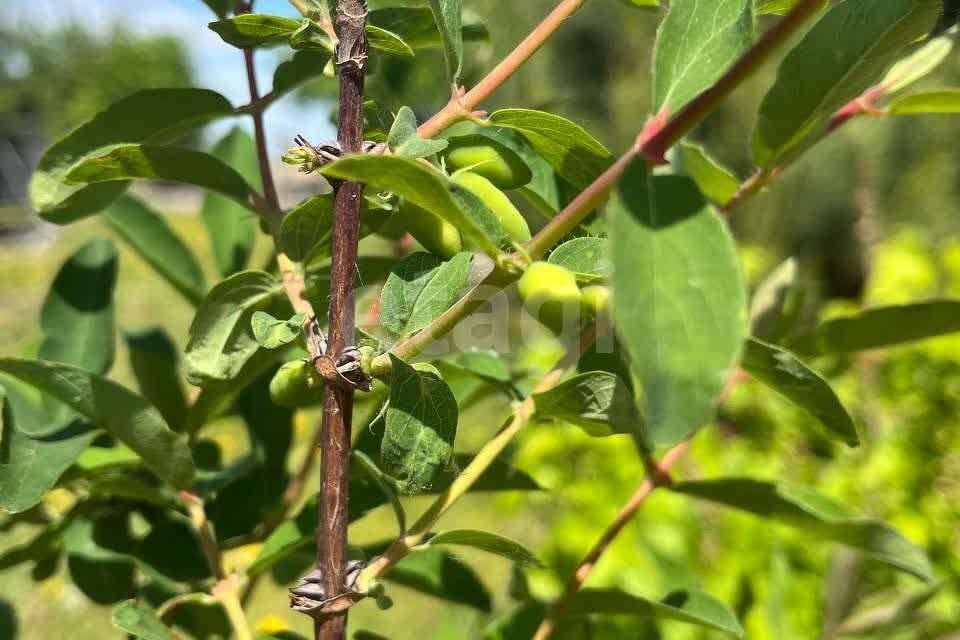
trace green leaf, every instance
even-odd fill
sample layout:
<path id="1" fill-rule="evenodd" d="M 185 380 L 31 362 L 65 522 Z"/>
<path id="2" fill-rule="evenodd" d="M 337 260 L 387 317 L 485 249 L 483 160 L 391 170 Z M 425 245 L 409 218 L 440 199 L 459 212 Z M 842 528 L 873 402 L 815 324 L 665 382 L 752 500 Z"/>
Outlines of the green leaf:
<path id="1" fill-rule="evenodd" d="M 281 227 L 280 244 L 281 248 L 292 260 L 303 261 L 317 245 L 330 239 L 332 233 L 333 217 L 333 194 L 324 194 L 309 198 L 291 211 L 285 216 Z"/>
<path id="2" fill-rule="evenodd" d="M 442 139 L 434 140 L 427 140 L 420 137 L 417 132 L 417 124 L 414 111 L 405 105 L 398 112 L 388 135 L 387 142 L 390 149 L 394 155 L 404 158 L 413 159 L 425 158 L 436 154 L 444 150 L 449 144 L 447 140 Z"/>
<path id="3" fill-rule="evenodd" d="M 94 480 L 89 487 L 89 494 L 94 497 L 143 503 L 160 507 L 178 509 L 182 504 L 171 491 L 156 487 L 134 475 L 110 475 Z"/>
<path id="4" fill-rule="evenodd" d="M 241 175 L 215 157 L 201 152 L 173 147 L 142 145 L 120 145 L 104 155 L 88 158 L 73 166 L 66 175 L 66 182 L 70 184 L 107 182 L 140 178 L 185 183 L 218 192 L 251 209 L 252 189 Z"/>
<path id="5" fill-rule="evenodd" d="M 659 601 L 637 596 L 616 590 L 592 589 L 582 589 L 571 600 L 569 614 L 638 615 L 657 619 L 678 621 L 743 637 L 744 631 L 734 614 L 722 603 L 706 593 L 693 589 L 685 589 L 673 591 Z"/>
<path id="6" fill-rule="evenodd" d="M 392 55 L 403 57 L 414 57 L 414 50 L 396 34 L 371 24 L 367 24 L 365 30 L 369 45 L 373 49 Z"/>
<path id="7" fill-rule="evenodd" d="M 491 125 L 511 128 L 519 132 L 529 141 L 540 156 L 560 175 L 578 190 L 584 189 L 612 164 L 612 156 L 604 146 L 580 126 L 562 117 L 545 112 L 523 109 L 503 109 L 493 113 L 488 120 Z"/>
<path id="8" fill-rule="evenodd" d="M 498 461 L 490 465 L 474 483 L 471 488 L 471 492 L 529 491 L 539 491 L 543 488 L 530 476 L 507 463 Z M 445 490 L 460 474 L 460 469 L 465 469 L 474 458 L 476 454 L 455 454 L 454 459 L 454 464 L 440 473 L 437 477 L 429 493 L 439 493 Z"/>
<path id="9" fill-rule="evenodd" d="M 39 503 L 43 497 L 55 484 L 63 472 L 72 465 L 81 453 L 93 440 L 96 434 L 88 425 L 76 422 L 53 434 L 35 438 L 21 431 L 16 424 L 13 409 L 4 389 L 0 386 L 0 510 L 15 513 L 23 512 Z"/>
<path id="10" fill-rule="evenodd" d="M 120 630 L 140 640 L 174 640 L 174 636 L 158 617 L 152 608 L 133 600 L 129 600 L 122 603 L 113 610 L 111 617 L 112 623 Z"/>
<path id="11" fill-rule="evenodd" d="M 914 591 L 897 599 L 891 603 L 856 612 L 840 624 L 835 631 L 836 637 L 847 636 L 883 637 L 893 631 L 918 622 L 918 613 L 928 602 L 942 590 L 943 584 L 935 583 L 923 589 Z"/>
<path id="12" fill-rule="evenodd" d="M 104 222 L 165 280 L 195 306 L 203 299 L 207 288 L 202 270 L 193 252 L 170 228 L 162 217 L 137 198 L 122 196 L 101 215 Z"/>
<path id="13" fill-rule="evenodd" d="M 301 334 L 301 327 L 306 319 L 303 314 L 298 314 L 285 321 L 277 319 L 265 312 L 257 311 L 252 315 L 251 322 L 254 337 L 259 345 L 267 349 L 275 349 L 294 342 Z"/>
<path id="14" fill-rule="evenodd" d="M 115 326 L 114 291 L 117 275 L 117 256 L 115 247 L 109 240 L 100 238 L 86 243 L 65 262 L 56 276 L 42 308 L 40 322 L 45 337 L 39 349 L 39 357 L 82 367 L 96 373 L 104 373 L 111 367 L 114 357 Z"/>
<path id="15" fill-rule="evenodd" d="M 325 69 L 331 58 L 330 52 L 323 50 L 306 50 L 295 52 L 292 58 L 279 64 L 274 72 L 273 81 L 273 94 L 276 99 L 307 81 L 323 75 Z"/>
<path id="16" fill-rule="evenodd" d="M 960 114 L 960 88 L 907 95 L 896 99 L 889 105 L 889 114 L 895 115 Z"/>
<path id="17" fill-rule="evenodd" d="M 386 155 L 367 154 L 345 157 L 323 168 L 320 172 L 325 176 L 362 182 L 376 189 L 392 192 L 441 217 L 457 227 L 466 240 L 470 240 L 485 253 L 495 259 L 499 256 L 498 246 L 503 239 L 503 231 L 496 217 L 487 206 L 468 190 L 455 183 L 437 169 L 416 161 Z"/>
<path id="18" fill-rule="evenodd" d="M 97 374 L 106 373 L 112 365 L 115 353 L 115 326 L 114 291 L 117 275 L 117 255 L 113 243 L 106 239 L 94 239 L 84 245 L 69 258 L 60 269 L 43 304 L 40 316 L 40 324 L 44 337 L 38 349 L 38 358 L 74 365 Z M 52 434 L 66 426 L 70 413 L 67 407 L 49 398 L 43 398 L 36 402 L 15 402 L 20 428 L 27 435 L 38 436 Z M 19 385 L 14 381 L 8 390 L 13 398 L 17 400 Z"/>
<path id="19" fill-rule="evenodd" d="M 936 68 L 949 56 L 954 44 L 954 38 L 950 35 L 942 35 L 930 39 L 912 53 L 893 65 L 880 84 L 886 93 L 890 94 L 898 92 L 930 74 Z"/>
<path id="20" fill-rule="evenodd" d="M 417 252 L 408 256 L 396 265 L 382 288 L 380 302 L 380 321 L 383 327 L 398 335 L 409 335 L 423 328 L 449 308 L 458 298 L 461 291 L 466 286 L 473 255 L 465 252 L 458 254 L 446 262 L 431 253 Z"/>
<path id="21" fill-rule="evenodd" d="M 781 264 L 760 283 L 752 296 L 750 306 L 750 317 L 751 333 L 754 337 L 770 342 L 777 342 L 788 332 L 795 317 L 794 309 L 797 295 L 797 263 L 792 257 Z"/>
<path id="22" fill-rule="evenodd" d="M 104 429 L 139 455 L 147 466 L 178 489 L 190 488 L 194 473 L 194 466 L 188 447 L 167 425 L 158 411 L 134 393 L 111 381 L 73 366 L 49 362 L 11 358 L 0 358 L 0 369 L 64 403 L 95 425 Z"/>
<path id="23" fill-rule="evenodd" d="M 458 412 L 455 398 L 436 370 L 429 365 L 411 366 L 390 353 L 392 363 L 389 404 L 385 416 L 385 431 L 381 447 L 381 458 L 388 473 L 397 479 L 400 490 L 405 494 L 417 494 L 430 487 L 437 476 L 450 462 L 457 428 Z"/>
<path id="24" fill-rule="evenodd" d="M 654 56 L 654 112 L 664 110 L 669 114 L 675 114 L 700 93 L 711 86 L 752 44 L 754 32 L 753 0 L 714 0 L 705 9 L 698 0 L 672 0 L 658 33 Z"/>
<path id="25" fill-rule="evenodd" d="M 884 348 L 896 345 L 953 333 L 960 331 L 960 301 L 948 300 L 933 300 L 918 303 L 866 309 L 855 315 L 830 319 L 821 324 L 813 330 L 789 341 L 787 346 L 797 353 L 810 356 L 837 353 L 851 353 L 871 349 Z"/>
<path id="26" fill-rule="evenodd" d="M 274 305 L 279 292 L 279 286 L 274 277 L 267 273 L 258 271 L 244 271 L 229 277 L 214 287 L 199 308 L 189 330 L 185 359 L 187 378 L 192 384 L 203 386 L 212 382 L 223 382 L 235 378 L 243 367 L 259 348 L 252 329 L 251 318 L 257 310 L 270 310 Z"/>
<path id="27" fill-rule="evenodd" d="M 439 548 L 430 547 L 423 549 L 419 549 L 408 555 L 384 576 L 385 580 L 452 603 L 467 606 L 485 612 L 490 612 L 492 608 L 491 599 L 484 584 L 470 567 Z"/>
<path id="28" fill-rule="evenodd" d="M 429 545 L 457 545 L 470 547 L 500 556 L 524 566 L 542 566 L 537 557 L 530 551 L 515 541 L 493 533 L 482 531 L 466 529 L 448 531 L 437 534 L 429 539 Z"/>
<path id="29" fill-rule="evenodd" d="M 705 149 L 701 146 L 686 142 L 682 142 L 679 146 L 679 163 L 681 168 L 680 172 L 684 173 L 692 178 L 706 198 L 721 206 L 726 204 L 738 193 L 740 186 L 740 182 L 730 170 L 720 165 L 715 159 L 708 155 Z"/>
<path id="30" fill-rule="evenodd" d="M 139 91 L 114 103 L 49 148 L 41 159 L 30 183 L 30 196 L 34 208 L 44 219 L 59 224 L 67 223 L 97 212 L 109 204 L 126 189 L 126 183 L 109 183 L 84 186 L 67 185 L 64 181 L 68 169 L 81 159 L 107 146 L 124 143 L 157 142 L 171 139 L 178 134 L 216 119 L 233 115 L 233 109 L 229 102 L 219 94 L 206 89 L 151 89 Z"/>
<path id="31" fill-rule="evenodd" d="M 509 367 L 500 354 L 494 351 L 484 351 L 475 349 L 456 354 L 449 360 L 443 361 L 477 376 L 498 382 L 511 383 L 512 378 Z"/>
<path id="32" fill-rule="evenodd" d="M 859 445 L 859 438 L 852 419 L 827 381 L 811 369 L 796 356 L 785 349 L 753 339 L 748 338 L 741 365 L 751 376 L 785 397 L 818 419 L 827 430 L 844 440 L 848 445 L 854 447 Z"/>
<path id="33" fill-rule="evenodd" d="M 385 473 L 362 451 L 354 450 L 352 454 L 354 463 L 358 467 L 378 486 L 390 503 L 397 519 L 400 536 L 404 536 L 407 530 L 405 510 L 400 500 L 399 491 L 395 480 Z"/>
<path id="34" fill-rule="evenodd" d="M 156 407 L 172 430 L 179 432 L 184 431 L 187 412 L 187 400 L 182 384 L 179 366 L 178 349 L 172 340 L 162 328 L 155 328 L 136 332 L 125 333 L 132 368 L 142 395 L 148 401 Z"/>
<path id="35" fill-rule="evenodd" d="M 940 0 L 888 0 L 879 4 L 871 0 L 848 0 L 832 6 L 823 18 L 811 28 L 782 62 L 776 80 L 761 105 L 753 137 L 753 157 L 759 166 L 767 168 L 785 164 L 814 144 L 825 134 L 834 113 L 876 83 L 891 64 L 899 58 L 905 48 L 930 31 L 938 16 Z"/>
<path id="36" fill-rule="evenodd" d="M 222 276 L 227 276 L 244 269 L 253 247 L 257 230 L 257 220 L 245 206 L 226 196 L 210 191 L 206 195 L 200 212 L 210 240 L 216 264 Z M 262 188 L 257 159 L 256 145 L 250 135 L 236 126 L 213 146 L 212 155 L 231 167 L 251 185 L 258 189 Z"/>
<path id="37" fill-rule="evenodd" d="M 448 73 L 448 78 L 451 84 L 456 85 L 459 81 L 463 63 L 462 7 L 463 0 L 429 0 L 430 7 L 437 25 L 440 36 Z"/>
<path id="38" fill-rule="evenodd" d="M 600 437 L 618 434 L 630 434 L 642 441 L 645 436 L 645 430 L 630 389 L 617 375 L 604 371 L 594 371 L 577 375 L 546 391 L 533 394 L 537 418 L 541 420 L 557 420 L 581 427 L 591 435 Z"/>
<path id="39" fill-rule="evenodd" d="M 376 9 L 370 12 L 368 23 L 395 34 L 413 49 L 439 47 L 444 46 L 431 9 L 425 6 L 395 6 Z M 465 21 L 461 30 L 463 41 L 487 40 L 488 36 L 486 28 L 482 23 Z"/>
<path id="40" fill-rule="evenodd" d="M 854 516 L 844 507 L 808 488 L 782 483 L 774 483 L 742 478 L 728 478 L 712 480 L 682 482 L 671 487 L 674 491 L 714 502 L 801 529 L 805 533 L 812 534 L 862 550 L 879 561 L 928 581 L 933 579 L 932 568 L 923 551 L 914 545 L 894 529 L 883 523 L 873 519 Z"/>
<path id="41" fill-rule="evenodd" d="M 613 283 L 614 320 L 620 337 L 630 357 L 639 386 L 639 405 L 653 445 L 673 445 L 694 433 L 711 415 L 714 401 L 739 357 L 745 332 L 745 294 L 735 247 L 727 226 L 703 198 L 692 179 L 673 175 L 648 175 L 644 162 L 636 161 L 627 171 L 607 208 L 614 270 Z"/>
<path id="42" fill-rule="evenodd" d="M 301 21 L 279 16 L 249 13 L 235 16 L 231 18 L 209 23 L 208 27 L 220 36 L 223 41 L 236 47 L 243 48 L 256 47 L 280 42 L 289 38 L 301 25 Z"/>
<path id="43" fill-rule="evenodd" d="M 583 237 L 570 240 L 558 246 L 549 256 L 548 262 L 561 266 L 573 272 L 579 281 L 592 282 L 608 278 L 612 271 L 610 262 L 609 243 L 608 238 L 594 237 Z"/>

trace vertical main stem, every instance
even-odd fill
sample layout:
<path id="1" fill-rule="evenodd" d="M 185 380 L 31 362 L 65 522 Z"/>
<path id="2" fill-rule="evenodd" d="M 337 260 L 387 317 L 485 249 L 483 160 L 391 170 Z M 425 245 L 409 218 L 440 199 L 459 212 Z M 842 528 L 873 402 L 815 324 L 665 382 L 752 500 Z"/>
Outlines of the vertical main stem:
<path id="1" fill-rule="evenodd" d="M 327 385 L 323 405 L 323 434 L 321 440 L 321 476 L 317 565 L 322 572 L 326 597 L 333 597 L 344 592 L 347 554 L 348 498 L 353 392 Z M 334 356 L 353 343 L 355 329 L 354 306 L 354 284 L 358 246 L 362 186 L 355 182 L 344 182 L 336 185 L 332 242 L 332 283 L 330 296 L 328 350 Z M 339 40 L 336 57 L 340 88 L 338 140 L 344 154 L 359 153 L 362 149 L 364 79 L 367 48 L 365 32 L 367 10 L 365 0 L 340 0 L 334 20 Z M 341 640 L 345 638 L 347 616 L 346 612 L 316 622 L 315 631 L 316 640 Z"/>

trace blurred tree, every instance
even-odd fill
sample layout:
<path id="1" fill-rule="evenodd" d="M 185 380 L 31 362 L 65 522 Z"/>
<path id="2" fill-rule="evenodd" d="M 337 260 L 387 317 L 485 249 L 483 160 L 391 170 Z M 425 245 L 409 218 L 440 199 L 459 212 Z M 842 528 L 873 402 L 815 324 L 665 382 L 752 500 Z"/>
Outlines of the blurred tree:
<path id="1" fill-rule="evenodd" d="M 115 100 L 141 88 L 186 86 L 191 83 L 191 70 L 187 52 L 182 40 L 169 36 L 141 36 L 118 24 L 103 36 L 94 34 L 77 25 L 69 25 L 50 31 L 16 29 L 6 25 L 0 28 L 0 137 L 40 135 L 56 138 Z"/>

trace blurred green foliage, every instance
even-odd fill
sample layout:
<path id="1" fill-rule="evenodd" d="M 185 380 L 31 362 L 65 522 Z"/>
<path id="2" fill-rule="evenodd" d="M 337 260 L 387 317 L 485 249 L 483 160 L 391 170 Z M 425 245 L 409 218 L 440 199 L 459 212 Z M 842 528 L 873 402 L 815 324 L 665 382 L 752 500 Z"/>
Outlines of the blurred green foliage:
<path id="1" fill-rule="evenodd" d="M 123 25 L 115 25 L 105 34 L 98 36 L 79 24 L 69 24 L 52 30 L 39 31 L 34 28 L 0 27 L 0 130 L 0 136 L 10 136 L 33 132 L 53 138 L 59 137 L 114 101 L 142 88 L 188 86 L 191 82 L 191 69 L 185 43 L 174 36 L 142 36 Z"/>

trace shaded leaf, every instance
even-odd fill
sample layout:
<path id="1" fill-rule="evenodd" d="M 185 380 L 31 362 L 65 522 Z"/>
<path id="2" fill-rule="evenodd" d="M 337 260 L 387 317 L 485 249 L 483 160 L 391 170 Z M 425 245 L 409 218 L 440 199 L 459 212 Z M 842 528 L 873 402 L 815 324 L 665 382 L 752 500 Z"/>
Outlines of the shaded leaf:
<path id="1" fill-rule="evenodd" d="M 140 391 L 144 398 L 156 407 L 172 430 L 179 432 L 184 429 L 187 411 L 187 399 L 182 385 L 179 364 L 178 351 L 172 340 L 163 329 L 156 328 L 148 330 L 124 334 L 130 354 L 131 363 Z"/>
<path id="2" fill-rule="evenodd" d="M 385 431 L 381 448 L 381 458 L 387 472 L 398 480 L 399 489 L 406 494 L 417 494 L 429 487 L 443 468 L 450 463 L 457 426 L 458 412 L 455 397 L 431 365 L 411 366 L 391 354 L 392 362 L 389 403 L 385 416 Z"/>
<path id="3" fill-rule="evenodd" d="M 842 622 L 835 631 L 837 636 L 864 635 L 869 636 L 882 636 L 889 633 L 893 630 L 915 622 L 917 613 L 941 590 L 943 585 L 939 583 L 935 583 L 926 588 L 912 592 L 886 605 L 856 612 Z"/>
<path id="4" fill-rule="evenodd" d="M 256 271 L 246 271 L 231 276 L 214 287 L 199 308 L 190 328 L 185 358 L 187 378 L 193 385 L 202 386 L 211 382 L 231 380 L 237 376 L 242 368 L 258 349 L 259 345 L 254 337 L 251 321 L 254 312 L 271 308 L 280 289 L 274 277 L 267 273 Z"/>
<path id="5" fill-rule="evenodd" d="M 805 532 L 860 549 L 879 561 L 928 581 L 933 579 L 932 569 L 923 551 L 914 545 L 893 528 L 874 519 L 854 516 L 844 507 L 808 488 L 782 483 L 774 483 L 742 478 L 680 482 L 672 487 L 674 491 L 711 501 L 801 529 Z"/>
<path id="6" fill-rule="evenodd" d="M 22 512 L 38 504 L 46 493 L 53 487 L 63 472 L 74 463 L 80 454 L 93 440 L 96 434 L 88 425 L 76 422 L 55 433 L 41 437 L 31 437 L 18 428 L 13 410 L 4 390 L 0 386 L 0 510 L 15 513 Z"/>
<path id="7" fill-rule="evenodd" d="M 523 109 L 504 109 L 494 112 L 489 119 L 490 124 L 510 128 L 520 132 L 532 145 L 540 156 L 576 189 L 583 190 L 612 164 L 612 156 L 604 146 L 580 126 L 562 117 L 545 112 Z"/>
<path id="8" fill-rule="evenodd" d="M 451 603 L 465 605 L 488 613 L 492 609 L 491 598 L 483 583 L 470 567 L 438 548 L 428 548 L 410 553 L 383 577 L 386 581 L 397 584 Z"/>
<path id="9" fill-rule="evenodd" d="M 396 156 L 411 159 L 426 158 L 442 151 L 449 145 L 448 141 L 443 139 L 433 140 L 422 139 L 418 134 L 416 118 L 413 110 L 404 105 L 398 112 L 388 135 L 387 142 L 390 149 Z"/>
<path id="10" fill-rule="evenodd" d="M 369 13 L 369 23 L 396 34 L 413 49 L 437 47 L 443 47 L 439 30 L 431 9 L 425 6 L 395 6 L 375 9 Z M 480 22 L 464 20 L 461 30 L 463 41 L 485 40 L 489 37 L 486 27 Z"/>
<path id="11" fill-rule="evenodd" d="M 791 295 L 795 295 L 797 284 L 797 263 L 792 257 L 781 264 L 760 283 L 752 296 L 750 304 L 750 315 L 751 333 L 754 337 L 771 342 L 776 342 L 788 332 L 794 319 L 790 308 L 796 305 L 789 304 Z"/>
<path id="12" fill-rule="evenodd" d="M 752 44 L 754 31 L 753 0 L 716 0 L 702 7 L 699 0 L 672 0 L 658 32 L 654 56 L 654 111 L 664 110 L 669 114 L 676 113 L 695 97 L 714 83 Z"/>
<path id="13" fill-rule="evenodd" d="M 280 42 L 290 37 L 301 25 L 300 21 L 285 17 L 262 14 L 249 13 L 235 16 L 231 18 L 209 23 L 208 27 L 220 36 L 223 41 L 236 47 L 241 48 L 256 47 Z"/>
<path id="14" fill-rule="evenodd" d="M 209 191 L 204 198 L 201 214 L 211 245 L 216 264 L 221 275 L 226 276 L 242 270 L 245 266 L 252 250 L 257 229 L 257 221 L 253 214 L 242 204 L 217 192 Z M 239 127 L 235 127 L 213 146 L 212 155 L 231 167 L 254 188 L 261 189 L 262 185 L 257 162 L 256 146 L 250 135 Z"/>
<path id="15" fill-rule="evenodd" d="M 785 397 L 815 417 L 831 432 L 842 439 L 850 446 L 859 446 L 859 438 L 852 419 L 827 381 L 811 369 L 797 357 L 785 349 L 754 339 L 748 338 L 741 365 L 751 376 Z"/>
<path id="16" fill-rule="evenodd" d="M 673 591 L 659 601 L 636 596 L 618 590 L 582 589 L 571 600 L 569 612 L 573 614 L 639 615 L 662 620 L 671 620 L 725 632 L 739 637 L 743 636 L 744 631 L 736 617 L 725 605 L 706 593 L 692 589 L 685 589 Z"/>
<path id="17" fill-rule="evenodd" d="M 940 6 L 940 0 L 888 0 L 879 4 L 871 0 L 848 0 L 836 4 L 811 28 L 785 58 L 779 68 L 776 81 L 763 100 L 753 135 L 753 157 L 758 166 L 767 168 L 785 164 L 817 142 L 826 132 L 833 114 L 878 81 L 886 70 L 901 54 L 906 47 L 929 32 L 936 20 Z"/>
<path id="18" fill-rule="evenodd" d="M 146 262 L 165 280 L 194 305 L 199 304 L 207 291 L 203 272 L 193 252 L 171 229 L 162 217 L 137 198 L 122 196 L 101 215 L 104 222 L 128 244 Z"/>
<path id="19" fill-rule="evenodd" d="M 279 97 L 306 82 L 322 75 L 331 58 L 330 52 L 323 50 L 305 50 L 295 52 L 292 58 L 279 64 L 274 72 L 273 81 L 273 90 L 274 98 Z"/>
<path id="20" fill-rule="evenodd" d="M 178 489 L 188 488 L 193 480 L 194 466 L 188 447 L 167 425 L 158 411 L 138 396 L 114 382 L 72 366 L 50 362 L 0 357 L 0 370 L 16 377 L 62 402 L 97 426 L 105 429 L 139 455 L 147 466 Z"/>
<path id="21" fill-rule="evenodd" d="M 608 278 L 612 272 L 610 260 L 609 243 L 608 238 L 594 237 L 580 237 L 565 242 L 552 251 L 548 258 L 548 262 L 559 265 L 573 272 L 579 281 L 592 282 Z"/>
<path id="22" fill-rule="evenodd" d="M 503 231 L 496 217 L 481 200 L 468 190 L 452 181 L 439 170 L 419 162 L 387 155 L 367 154 L 343 158 L 323 168 L 320 172 L 325 176 L 363 182 L 376 189 L 392 192 L 441 217 L 457 227 L 466 240 L 470 240 L 486 254 L 496 259 L 499 254 L 498 245 L 504 240 Z"/>
<path id="23" fill-rule="evenodd" d="M 398 523 L 400 536 L 405 535 L 407 529 L 405 509 L 400 501 L 399 492 L 395 480 L 382 471 L 365 453 L 355 449 L 352 453 L 354 466 L 359 467 L 381 490 L 392 506 Z"/>
<path id="24" fill-rule="evenodd" d="M 535 555 L 519 543 L 494 533 L 467 529 L 445 531 L 429 538 L 429 545 L 456 545 L 467 546 L 500 556 L 524 566 L 541 566 L 541 563 Z"/>
<path id="25" fill-rule="evenodd" d="M 126 189 L 126 183 L 108 183 L 86 186 L 67 185 L 64 180 L 69 168 L 84 157 L 110 145 L 125 143 L 156 142 L 168 140 L 185 131 L 215 119 L 233 115 L 232 105 L 220 94 L 204 89 L 183 88 L 179 89 L 148 89 L 139 91 L 114 103 L 60 140 L 46 151 L 31 179 L 30 196 L 34 209 L 45 219 L 60 224 L 67 223 L 98 211 L 109 204 Z"/>
<path id="26" fill-rule="evenodd" d="M 136 178 L 171 181 L 194 185 L 223 194 L 246 206 L 251 207 L 252 190 L 241 175 L 215 157 L 202 152 L 172 147 L 141 145 L 121 145 L 102 155 L 89 158 L 73 166 L 66 175 L 66 183 L 71 184 L 109 182 Z"/>
<path id="27" fill-rule="evenodd" d="M 173 640 L 174 636 L 158 617 L 152 608 L 135 600 L 128 600 L 116 607 L 111 615 L 112 624 L 122 631 L 140 640 Z"/>
<path id="28" fill-rule="evenodd" d="M 301 261 L 305 259 L 315 247 L 324 241 L 328 241 L 332 233 L 333 217 L 333 194 L 324 194 L 309 198 L 285 215 L 281 228 L 280 245 L 283 250 L 292 260 Z"/>
<path id="29" fill-rule="evenodd" d="M 638 388 L 638 402 L 653 445 L 675 444 L 695 432 L 710 417 L 714 402 L 739 356 L 745 332 L 745 294 L 734 244 L 726 225 L 706 202 L 691 179 L 676 175 L 649 176 L 643 161 L 637 161 L 627 171 L 607 208 L 613 263 L 613 304 L 616 329 L 631 359 Z"/>
<path id="30" fill-rule="evenodd" d="M 855 315 L 827 320 L 811 331 L 789 341 L 788 346 L 797 353 L 804 355 L 822 355 L 834 353 L 849 353 L 871 349 L 882 348 L 952 333 L 960 331 L 960 301 L 946 300 L 934 300 L 925 302 L 866 309 Z"/>
<path id="31" fill-rule="evenodd" d="M 721 206 L 727 204 L 737 193 L 740 187 L 740 182 L 732 172 L 709 155 L 703 147 L 683 141 L 679 146 L 679 156 L 681 171 L 692 178 L 706 198 Z"/>
<path id="32" fill-rule="evenodd" d="M 444 361 L 480 377 L 499 382 L 507 383 L 511 382 L 512 378 L 509 367 L 501 355 L 494 351 L 471 350 L 455 354 L 452 359 Z"/>
<path id="33" fill-rule="evenodd" d="M 473 254 L 459 253 L 446 262 L 431 253 L 418 252 L 408 256 L 395 266 L 383 287 L 380 300 L 380 323 L 388 330 L 399 335 L 408 335 L 420 330 L 445 311 L 457 300 L 462 289 L 466 286 Z"/>
<path id="34" fill-rule="evenodd" d="M 602 370 L 580 374 L 562 382 L 549 390 L 533 394 L 537 418 L 541 420 L 556 420 L 572 424 L 582 428 L 592 436 L 607 436 L 617 434 L 630 434 L 642 440 L 645 434 L 643 424 L 630 389 L 622 379 L 613 373 Z"/>

